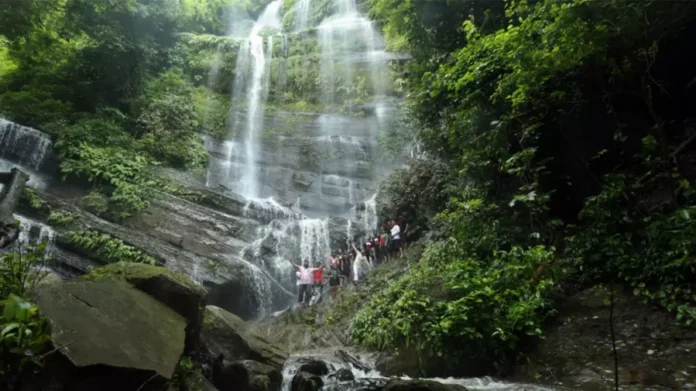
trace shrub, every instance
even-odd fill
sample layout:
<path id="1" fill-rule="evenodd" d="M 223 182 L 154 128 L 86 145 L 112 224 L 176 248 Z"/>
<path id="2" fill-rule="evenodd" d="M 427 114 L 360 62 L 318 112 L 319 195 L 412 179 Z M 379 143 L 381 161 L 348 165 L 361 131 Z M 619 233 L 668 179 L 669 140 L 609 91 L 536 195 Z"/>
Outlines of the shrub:
<path id="1" fill-rule="evenodd" d="M 541 246 L 524 249 L 516 246 L 509 251 L 497 251 L 489 262 L 470 258 L 454 239 L 433 243 L 426 251 L 419 263 L 387 288 L 369 300 L 368 304 L 356 316 L 352 324 L 351 337 L 355 343 L 378 349 L 412 346 L 422 355 L 426 352 L 442 355 L 454 355 L 459 352 L 478 350 L 500 359 L 515 351 L 519 340 L 523 335 L 542 336 L 541 324 L 552 311 L 548 297 L 555 283 L 550 273 L 551 266 L 537 276 L 539 266 L 550 262 L 554 256 L 549 249 Z"/>

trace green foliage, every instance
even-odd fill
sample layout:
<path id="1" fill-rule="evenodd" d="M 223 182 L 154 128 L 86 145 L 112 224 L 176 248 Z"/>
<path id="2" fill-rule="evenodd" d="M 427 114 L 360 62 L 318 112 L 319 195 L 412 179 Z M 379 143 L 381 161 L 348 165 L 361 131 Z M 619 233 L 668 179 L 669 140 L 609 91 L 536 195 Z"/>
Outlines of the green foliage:
<path id="1" fill-rule="evenodd" d="M 518 247 L 494 253 L 489 261 L 479 261 L 468 257 L 467 252 L 455 239 L 438 242 L 429 246 L 419 263 L 369 302 L 355 317 L 351 331 L 351 339 L 360 344 L 379 349 L 402 346 L 413 346 L 422 354 L 426 352 L 453 357 L 462 352 L 482 351 L 501 359 L 515 350 L 521 335 L 542 336 L 541 324 L 551 311 L 548 295 L 554 287 L 554 281 L 546 274 L 532 284 L 538 267 L 552 259 L 553 255 L 547 248 L 540 246 L 524 249 Z"/>
<path id="2" fill-rule="evenodd" d="M 130 150 L 108 147 L 101 148 L 92 146 L 81 142 L 78 146 L 69 148 L 63 155 L 61 170 L 64 175 L 70 174 L 86 178 L 97 185 L 105 185 L 110 187 L 109 201 L 119 208 L 119 217 L 124 218 L 150 206 L 147 197 L 151 191 L 148 187 L 152 184 L 147 179 L 148 160 L 146 156 Z"/>
<path id="3" fill-rule="evenodd" d="M 568 238 L 567 256 L 569 263 L 577 269 L 578 277 L 593 282 L 611 280 L 615 275 L 634 288 L 634 293 L 664 307 L 688 325 L 696 324 L 696 297 L 691 289 L 696 273 L 696 243 L 693 238 L 696 233 L 696 201 L 692 187 L 686 180 L 677 181 L 669 177 L 656 179 L 662 186 L 637 182 L 625 174 L 607 175 L 601 194 L 589 198 L 581 214 L 582 229 L 575 235 Z M 683 197 L 676 208 L 668 203 L 655 202 L 655 189 L 674 188 Z"/>
<path id="4" fill-rule="evenodd" d="M 7 298 L 0 302 L 2 313 L 0 317 L 0 386 L 4 389 L 13 389 L 19 382 L 22 375 L 31 375 L 41 367 L 42 354 L 46 349 L 50 341 L 50 332 L 48 322 L 40 316 L 36 305 L 14 294 L 10 294 Z"/>
<path id="5" fill-rule="evenodd" d="M 67 238 L 73 246 L 90 251 L 101 257 L 108 262 L 124 262 L 143 263 L 153 265 L 156 263 L 155 259 L 136 248 L 126 244 L 121 240 L 114 238 L 109 235 L 94 231 L 71 231 L 66 233 Z"/>
<path id="6" fill-rule="evenodd" d="M 47 322 L 39 315 L 37 306 L 22 297 L 33 297 L 37 286 L 46 275 L 45 262 L 46 242 L 36 246 L 30 246 L 25 248 L 19 247 L 17 252 L 3 255 L 0 259 L 0 323 L 0 389 L 12 389 L 24 374 L 30 376 L 41 366 L 42 355 L 50 341 L 50 332 Z"/>
<path id="7" fill-rule="evenodd" d="M 177 365 L 171 381 L 171 385 L 172 389 L 180 391 L 194 391 L 203 390 L 204 383 L 203 382 L 203 377 L 199 369 L 191 358 L 186 356 L 182 356 Z"/>
<path id="8" fill-rule="evenodd" d="M 408 168 L 396 169 L 380 186 L 379 194 L 377 198 L 377 210 L 382 219 L 386 220 L 401 216 L 408 218 L 410 232 L 424 231 L 429 228 L 429 220 L 446 207 L 449 197 L 447 191 L 447 187 L 452 184 L 454 179 L 447 166 L 441 163 L 429 160 L 411 159 L 408 163 Z"/>
<path id="9" fill-rule="evenodd" d="M 23 297 L 32 297 L 36 287 L 47 274 L 45 266 L 45 258 L 46 242 L 35 246 L 19 247 L 17 252 L 4 255 L 0 258 L 0 297 L 7 297 L 10 295 L 15 295 Z"/>
<path id="10" fill-rule="evenodd" d="M 23 192 L 21 198 L 28 203 L 31 208 L 39 212 L 49 212 L 51 208 L 49 204 L 43 199 L 35 189 L 29 187 L 25 187 Z"/>
<path id="11" fill-rule="evenodd" d="M 14 62 L 9 55 L 9 50 L 7 44 L 7 40 L 0 35 L 0 80 L 7 74 L 11 73 L 15 70 L 17 66 Z"/>
<path id="12" fill-rule="evenodd" d="M 159 160 L 176 167 L 199 168 L 204 166 L 207 162 L 208 155 L 203 146 L 202 140 L 196 135 L 195 131 L 199 126 L 196 108 L 194 104 L 194 93 L 193 86 L 180 69 L 172 68 L 147 84 L 141 96 L 138 104 L 140 113 L 137 122 L 143 133 L 143 137 L 140 141 L 146 151 Z"/>
<path id="13" fill-rule="evenodd" d="M 48 218 L 48 223 L 54 226 L 69 226 L 78 221 L 79 217 L 77 214 L 68 211 L 60 210 L 52 210 Z"/>

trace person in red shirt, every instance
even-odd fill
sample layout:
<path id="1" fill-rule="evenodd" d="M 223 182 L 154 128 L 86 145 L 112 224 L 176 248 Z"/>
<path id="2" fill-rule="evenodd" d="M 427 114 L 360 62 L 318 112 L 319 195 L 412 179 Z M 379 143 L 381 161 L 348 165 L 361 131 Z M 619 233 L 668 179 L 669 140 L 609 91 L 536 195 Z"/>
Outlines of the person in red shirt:
<path id="1" fill-rule="evenodd" d="M 323 280 L 324 268 L 320 267 L 316 269 L 313 271 L 314 287 L 315 292 L 319 291 L 319 300 L 316 301 L 320 301 L 322 294 L 323 296 Z M 314 266 L 318 267 L 318 262 Z"/>

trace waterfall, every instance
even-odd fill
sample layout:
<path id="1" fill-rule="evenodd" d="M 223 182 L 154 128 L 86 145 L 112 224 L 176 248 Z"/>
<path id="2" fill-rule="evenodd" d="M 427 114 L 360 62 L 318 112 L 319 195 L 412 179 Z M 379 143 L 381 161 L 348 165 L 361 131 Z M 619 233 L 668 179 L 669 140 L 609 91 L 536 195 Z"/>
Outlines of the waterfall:
<path id="1" fill-rule="evenodd" d="M 378 227 L 378 219 L 376 207 L 376 199 L 377 193 L 373 197 L 364 203 L 365 208 L 363 217 L 364 231 L 365 238 L 364 242 L 368 241 L 372 238 L 372 234 Z"/>
<path id="2" fill-rule="evenodd" d="M 269 35 L 265 41 L 263 34 L 263 28 L 281 29 L 280 11 L 284 0 L 276 0 L 268 5 L 255 23 L 249 35 L 241 47 L 237 58 L 236 75 L 233 87 L 232 98 L 232 106 L 244 108 L 245 112 L 236 109 L 230 120 L 231 127 L 230 134 L 242 136 L 243 144 L 244 165 L 236 163 L 233 188 L 241 195 L 252 198 L 260 195 L 258 162 L 260 133 L 263 131 L 264 111 L 268 93 L 270 71 L 273 43 L 273 37 Z M 230 177 L 234 149 L 230 148 L 229 154 L 225 156 L 227 164 L 225 178 Z"/>
<path id="3" fill-rule="evenodd" d="M 294 32 L 302 32 L 308 29 L 309 23 L 309 19 L 312 11 L 311 4 L 311 0 L 298 0 L 295 5 L 294 9 L 295 15 L 295 25 Z"/>
<path id="4" fill-rule="evenodd" d="M 44 188 L 48 181 L 44 175 L 37 172 L 46 166 L 45 163 L 52 151 L 52 143 L 49 136 L 35 129 L 19 125 L 2 118 L 0 118 L 0 171 L 6 172 L 14 167 L 18 167 L 30 175 L 28 186 L 36 188 Z"/>
<path id="5" fill-rule="evenodd" d="M 349 237 L 359 241 L 371 235 L 378 225 L 375 194 L 378 180 L 390 169 L 378 163 L 378 135 L 392 125 L 394 106 L 382 86 L 389 77 L 387 61 L 394 58 L 385 55 L 382 37 L 371 21 L 359 13 L 355 0 L 330 0 L 325 4 L 315 0 L 296 0 L 282 16 L 294 15 L 286 32 L 282 30 L 281 16 L 282 0 L 272 1 L 244 33 L 230 25 L 230 38 L 241 39 L 232 88 L 227 140 L 220 142 L 205 140 L 211 157 L 205 185 L 224 193 L 235 193 L 247 199 L 241 214 L 250 221 L 252 238 L 237 256 L 248 264 L 249 277 L 259 301 L 258 315 L 267 315 L 289 303 L 295 289 L 295 273 L 288 259 L 300 264 L 305 260 L 324 263 L 334 246 L 350 247 Z M 313 19 L 320 6 L 333 10 L 333 14 L 318 23 Z M 219 54 L 214 59 L 209 76 L 217 75 Z M 274 104 L 274 111 L 268 110 L 269 98 Z M 240 14 L 230 19 L 239 24 Z M 304 80 L 308 75 L 318 79 Z"/>
<path id="6" fill-rule="evenodd" d="M 39 170 L 41 167 L 47 155 L 52 149 L 52 143 L 49 137 L 43 133 L 32 128 L 22 126 L 6 120 L 0 117 L 0 158 L 6 160 L 13 162 L 32 170 Z"/>
<path id="7" fill-rule="evenodd" d="M 34 245 L 46 242 L 45 255 L 49 256 L 53 248 L 56 236 L 56 232 L 50 227 L 44 224 L 35 221 L 20 215 L 14 215 L 16 219 L 20 222 L 20 233 L 17 242 L 20 246 Z"/>

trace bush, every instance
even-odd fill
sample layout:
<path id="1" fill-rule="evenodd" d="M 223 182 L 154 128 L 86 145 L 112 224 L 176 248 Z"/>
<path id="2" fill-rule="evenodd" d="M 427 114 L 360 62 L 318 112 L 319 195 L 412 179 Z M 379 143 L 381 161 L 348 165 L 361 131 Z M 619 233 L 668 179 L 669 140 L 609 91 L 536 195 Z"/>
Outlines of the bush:
<path id="1" fill-rule="evenodd" d="M 606 176 L 602 193 L 588 199 L 580 215 L 582 226 L 577 234 L 567 238 L 567 261 L 578 270 L 576 277 L 587 282 L 601 282 L 618 278 L 634 288 L 634 293 L 673 312 L 688 325 L 696 324 L 696 297 L 691 287 L 696 275 L 696 202 L 691 184 L 685 180 L 674 182 L 672 178 L 657 179 L 663 184 L 649 187 L 629 175 L 613 174 Z M 650 188 L 677 188 L 676 204 L 670 193 L 664 202 L 655 202 Z"/>
<path id="2" fill-rule="evenodd" d="M 12 389 L 23 375 L 29 375 L 40 368 L 42 356 L 40 354 L 45 351 L 50 339 L 50 332 L 47 322 L 41 317 L 35 304 L 26 299 L 33 296 L 37 285 L 45 276 L 45 253 L 46 243 L 40 245 L 20 248 L 18 252 L 5 255 L 0 258 L 0 389 Z"/>
<path id="3" fill-rule="evenodd" d="M 523 249 L 516 246 L 509 251 L 497 251 L 489 262 L 470 258 L 456 240 L 451 239 L 431 244 L 417 265 L 383 291 L 371 298 L 369 302 L 356 316 L 352 324 L 351 339 L 359 344 L 378 349 L 412 346 L 422 355 L 426 352 L 453 357 L 462 352 L 482 351 L 491 356 L 500 359 L 516 351 L 517 344 L 522 335 L 541 336 L 542 323 L 552 311 L 548 297 L 555 285 L 548 266 L 540 275 L 538 269 L 552 260 L 553 255 L 550 249 L 540 246 Z"/>
<path id="4" fill-rule="evenodd" d="M 143 134 L 141 144 L 147 152 L 157 159 L 165 163 L 176 167 L 199 168 L 204 167 L 207 162 L 207 153 L 203 147 L 203 143 L 196 133 L 199 126 L 199 120 L 197 110 L 194 104 L 194 91 L 192 85 L 180 69 L 174 68 L 164 73 L 157 78 L 149 82 L 139 100 L 139 113 L 137 123 Z"/>

